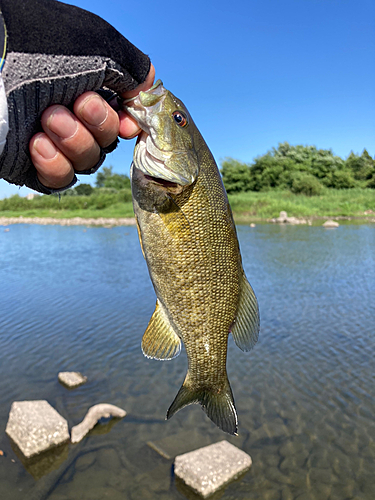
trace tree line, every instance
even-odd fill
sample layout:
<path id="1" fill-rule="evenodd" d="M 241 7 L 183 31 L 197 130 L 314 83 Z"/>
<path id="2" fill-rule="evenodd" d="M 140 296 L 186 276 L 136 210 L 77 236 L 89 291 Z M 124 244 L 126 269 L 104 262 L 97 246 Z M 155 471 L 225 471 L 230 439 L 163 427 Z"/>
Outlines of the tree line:
<path id="1" fill-rule="evenodd" d="M 279 143 L 278 148 L 273 148 L 263 155 L 256 157 L 252 163 L 244 163 L 232 158 L 227 158 L 221 162 L 221 173 L 226 190 L 230 194 L 253 191 L 288 190 L 296 194 L 313 195 L 319 195 L 324 188 L 349 189 L 357 187 L 375 189 L 375 162 L 365 148 L 361 155 L 350 153 L 346 160 L 333 154 L 332 150 L 317 149 L 315 146 L 291 145 L 287 142 Z M 91 196 L 109 198 L 119 194 L 121 201 L 131 201 L 131 189 L 129 176 L 123 174 L 113 173 L 113 166 L 104 166 L 97 173 L 94 188 L 91 184 L 81 183 L 68 190 L 61 193 L 61 196 Z"/>
<path id="2" fill-rule="evenodd" d="M 60 193 L 60 196 L 89 196 L 122 192 L 124 198 L 130 198 L 123 201 L 131 201 L 131 189 L 130 178 L 124 174 L 113 173 L 113 166 L 108 167 L 104 166 L 97 173 L 95 181 L 95 187 L 86 183 L 79 183 L 74 187 Z"/>
<path id="3" fill-rule="evenodd" d="M 263 155 L 255 158 L 252 163 L 243 163 L 232 158 L 226 158 L 221 164 L 221 173 L 225 187 L 228 193 L 235 193 L 251 191 L 267 191 L 277 189 L 289 190 L 295 193 L 299 193 L 311 196 L 320 194 L 323 188 L 348 189 L 356 187 L 375 189 L 375 162 L 365 148 L 360 156 L 351 152 L 346 160 L 333 154 L 332 150 L 318 149 L 314 146 L 292 146 L 287 142 L 279 143 L 278 148 L 273 148 Z"/>

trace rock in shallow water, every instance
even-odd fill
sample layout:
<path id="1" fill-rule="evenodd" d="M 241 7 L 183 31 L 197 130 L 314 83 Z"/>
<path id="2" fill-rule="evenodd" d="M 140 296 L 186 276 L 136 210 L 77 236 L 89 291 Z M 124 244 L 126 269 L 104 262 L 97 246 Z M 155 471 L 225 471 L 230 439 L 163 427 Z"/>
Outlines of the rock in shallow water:
<path id="1" fill-rule="evenodd" d="M 80 372 L 59 372 L 58 377 L 59 381 L 64 385 L 70 388 L 74 388 L 79 386 L 83 384 L 87 381 L 87 377 L 82 375 Z"/>
<path id="2" fill-rule="evenodd" d="M 68 422 L 44 399 L 39 401 L 29 401 L 13 402 L 10 412 L 6 430 L 7 435 L 13 440 L 26 458 L 29 458 L 39 454 L 51 448 L 62 444 L 69 440 Z"/>
<path id="3" fill-rule="evenodd" d="M 174 469 L 175 475 L 183 481 L 188 486 L 205 499 L 221 488 L 236 478 L 251 467 L 252 461 L 250 456 L 225 440 L 176 457 L 174 464 Z"/>
<path id="4" fill-rule="evenodd" d="M 293 216 L 289 217 L 286 211 L 281 211 L 278 218 L 274 219 L 272 219 L 272 222 L 276 222 L 277 223 L 295 225 L 302 224 L 306 224 L 308 223 L 306 219 L 301 218 L 297 218 Z"/>
<path id="5" fill-rule="evenodd" d="M 323 225 L 323 227 L 328 228 L 334 228 L 339 227 L 339 223 L 335 221 L 331 220 L 327 220 Z"/>

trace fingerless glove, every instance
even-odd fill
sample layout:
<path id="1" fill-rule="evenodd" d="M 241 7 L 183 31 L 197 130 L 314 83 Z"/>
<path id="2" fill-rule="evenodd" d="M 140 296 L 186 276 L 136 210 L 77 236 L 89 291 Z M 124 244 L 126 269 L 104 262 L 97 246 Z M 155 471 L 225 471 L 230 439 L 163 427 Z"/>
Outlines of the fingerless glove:
<path id="1" fill-rule="evenodd" d="M 30 140 L 34 134 L 41 130 L 40 117 L 44 110 L 53 103 L 70 107 L 77 97 L 86 91 L 108 88 L 118 93 L 132 90 L 145 80 L 150 68 L 150 59 L 134 46 L 110 25 L 99 17 L 79 8 L 52 0 L 0 0 L 0 7 L 6 30 L 7 43 L 5 61 L 2 72 L 8 108 L 9 130 L 4 148 L 0 158 L 0 176 L 9 182 L 19 185 L 25 185 L 35 190 L 48 194 L 55 191 L 44 186 L 38 181 L 36 170 L 31 161 L 28 146 Z M 103 152 L 100 163 L 105 159 L 105 152 Z"/>

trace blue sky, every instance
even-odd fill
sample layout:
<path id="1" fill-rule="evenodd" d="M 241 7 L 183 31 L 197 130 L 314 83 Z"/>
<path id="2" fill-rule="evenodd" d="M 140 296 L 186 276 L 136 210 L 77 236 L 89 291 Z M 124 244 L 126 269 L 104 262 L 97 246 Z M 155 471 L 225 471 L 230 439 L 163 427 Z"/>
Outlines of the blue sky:
<path id="1" fill-rule="evenodd" d="M 70 3 L 91 11 L 104 18 L 126 37 L 151 57 L 157 72 L 167 88 L 184 101 L 218 162 L 227 155 L 248 163 L 283 140 L 293 144 L 312 144 L 320 148 L 332 148 L 335 154 L 345 157 L 352 151 L 359 153 L 366 147 L 373 157 L 375 152 L 375 2 L 371 0 L 282 0 L 198 1 L 180 2 L 173 0 L 132 2 L 87 0 L 75 0 Z M 119 148 L 107 158 L 105 165 L 112 165 L 118 173 L 128 173 L 135 141 L 121 141 Z M 26 194 L 29 190 L 10 186 L 0 180 L 0 198 L 14 193 Z M 88 177 L 81 177 L 82 182 L 88 182 Z"/>

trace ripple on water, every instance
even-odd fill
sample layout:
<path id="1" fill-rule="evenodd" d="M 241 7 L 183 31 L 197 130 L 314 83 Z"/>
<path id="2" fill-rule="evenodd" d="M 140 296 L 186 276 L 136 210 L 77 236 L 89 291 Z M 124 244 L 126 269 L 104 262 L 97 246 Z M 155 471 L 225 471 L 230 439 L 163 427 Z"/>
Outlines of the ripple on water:
<path id="1" fill-rule="evenodd" d="M 53 500 L 111 498 L 173 499 L 184 498 L 171 477 L 171 462 L 161 457 L 145 443 L 172 438 L 178 453 L 226 438 L 207 418 L 197 405 L 183 410 L 168 422 L 164 421 L 166 411 L 183 381 L 187 366 L 185 352 L 176 360 L 163 363 L 145 359 L 140 351 L 140 341 L 154 308 L 155 298 L 138 242 L 135 228 L 87 228 L 17 225 L 0 240 L 2 263 L 0 271 L 2 313 L 0 319 L 1 354 L 0 421 L 4 431 L 12 400 L 47 399 L 73 426 L 82 419 L 89 406 L 101 402 L 109 402 L 125 408 L 129 415 L 110 429 L 100 428 L 78 446 L 72 447 L 65 465 L 36 483 L 17 461 L 16 465 L 8 459 L 14 456 L 6 437 L 0 438 L 0 448 L 8 454 L 0 469 L 0 483 L 5 493 L 4 500 L 39 497 Z M 241 479 L 227 487 L 222 499 L 356 499 L 373 500 L 375 488 L 373 465 L 375 461 L 375 377 L 373 366 L 375 339 L 373 326 L 375 281 L 375 226 L 343 226 L 331 232 L 318 228 L 260 226 L 250 229 L 241 225 L 238 230 L 245 269 L 259 299 L 261 315 L 261 334 L 258 344 L 251 353 L 243 353 L 229 340 L 228 371 L 238 409 L 240 434 L 238 438 L 227 438 L 252 456 L 253 468 Z M 89 377 L 86 385 L 68 392 L 57 382 L 57 373 L 63 370 L 79 370 Z"/>

